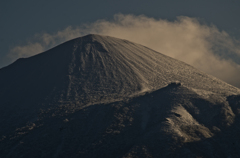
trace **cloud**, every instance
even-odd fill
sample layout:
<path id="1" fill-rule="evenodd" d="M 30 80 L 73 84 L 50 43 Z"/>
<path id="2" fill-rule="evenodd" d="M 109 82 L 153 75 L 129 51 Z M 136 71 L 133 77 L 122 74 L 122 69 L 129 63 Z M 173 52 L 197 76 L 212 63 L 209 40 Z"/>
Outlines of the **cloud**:
<path id="1" fill-rule="evenodd" d="M 40 43 L 28 43 L 27 45 L 21 46 L 17 46 L 11 49 L 10 53 L 7 55 L 11 58 L 14 59 L 22 57 L 27 57 L 43 52 L 45 50 L 44 46 Z"/>
<path id="2" fill-rule="evenodd" d="M 223 80 L 240 88 L 240 65 L 236 62 L 236 58 L 240 59 L 240 42 L 230 36 L 224 31 L 220 31 L 216 26 L 200 23 L 198 19 L 183 16 L 177 17 L 175 21 L 170 21 L 163 19 L 156 19 L 147 17 L 143 15 L 138 16 L 130 15 L 117 14 L 112 21 L 100 20 L 90 24 L 85 24 L 74 28 L 70 26 L 54 34 L 39 34 L 34 37 L 35 43 L 29 43 L 23 46 L 17 46 L 12 49 L 11 50 L 9 55 L 13 58 L 25 57 L 36 54 L 71 39 L 91 33 L 94 33 L 116 37 L 129 40 L 146 46 L 164 54 L 185 62 L 205 72 Z"/>

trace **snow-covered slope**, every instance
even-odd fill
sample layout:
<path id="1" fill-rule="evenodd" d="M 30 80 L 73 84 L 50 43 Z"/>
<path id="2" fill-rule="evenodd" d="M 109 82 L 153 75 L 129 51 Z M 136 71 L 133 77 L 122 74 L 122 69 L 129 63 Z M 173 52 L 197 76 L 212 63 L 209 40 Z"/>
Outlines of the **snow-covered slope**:
<path id="1" fill-rule="evenodd" d="M 200 71 L 184 63 L 143 46 L 129 41 L 106 36 L 94 35 L 88 35 L 67 42 L 47 51 L 32 57 L 18 60 L 12 64 L 0 70 L 0 156 L 7 157 L 16 157 L 20 155 L 24 157 L 100 157 L 130 157 L 147 155 L 157 156 L 161 155 L 167 157 L 172 156 L 176 153 L 209 156 L 209 152 L 219 152 L 213 144 L 207 153 L 196 151 L 198 147 L 187 144 L 212 139 L 218 131 L 227 131 L 231 127 L 238 125 L 239 106 L 238 97 L 240 93 L 239 89 Z M 239 131 L 237 128 L 232 130 L 232 136 Z M 236 151 L 229 148 L 225 155 Z M 178 81 L 182 84 L 167 84 Z"/>

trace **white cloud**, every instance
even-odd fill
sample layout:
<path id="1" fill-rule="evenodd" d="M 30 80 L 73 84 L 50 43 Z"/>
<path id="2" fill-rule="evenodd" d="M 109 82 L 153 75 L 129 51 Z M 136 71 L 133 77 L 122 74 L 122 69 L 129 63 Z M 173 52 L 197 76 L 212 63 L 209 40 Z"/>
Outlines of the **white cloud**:
<path id="1" fill-rule="evenodd" d="M 240 66 L 227 57 L 233 54 L 240 58 L 240 42 L 232 38 L 225 31 L 219 31 L 217 27 L 213 26 L 209 26 L 205 24 L 201 24 L 196 18 L 185 17 L 183 16 L 179 17 L 174 21 L 170 21 L 162 19 L 156 19 L 147 17 L 142 15 L 140 16 L 117 14 L 112 21 L 103 20 L 99 20 L 91 24 L 84 24 L 76 28 L 70 26 L 65 29 L 54 34 L 48 34 L 36 35 L 35 38 L 38 42 L 34 43 L 29 43 L 24 46 L 18 46 L 13 48 L 10 53 L 10 56 L 16 59 L 20 57 L 34 55 L 68 40 L 91 33 L 94 33 L 116 37 L 129 40 L 146 46 L 167 55 L 185 62 L 207 73 L 217 77 L 233 85 L 240 87 Z"/>

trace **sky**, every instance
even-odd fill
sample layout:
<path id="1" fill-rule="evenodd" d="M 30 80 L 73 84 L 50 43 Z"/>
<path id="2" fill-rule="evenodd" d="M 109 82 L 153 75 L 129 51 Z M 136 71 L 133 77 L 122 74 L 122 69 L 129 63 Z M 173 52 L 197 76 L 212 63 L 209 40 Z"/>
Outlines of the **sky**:
<path id="1" fill-rule="evenodd" d="M 129 40 L 146 46 L 167 55 L 185 62 L 207 73 L 223 80 L 235 86 L 240 87 L 240 23 L 239 19 L 240 11 L 240 1 L 236 0 L 170 0 L 166 1 L 160 0 L 124 0 L 120 1 L 108 0 L 103 1 L 97 0 L 80 1 L 74 0 L 63 1 L 63 0 L 54 1 L 48 0 L 35 1 L 31 0 L 0 0 L 0 68 L 8 65 L 21 57 L 28 57 L 42 52 L 68 40 L 91 33 L 95 33 L 99 34 L 112 36 Z"/>

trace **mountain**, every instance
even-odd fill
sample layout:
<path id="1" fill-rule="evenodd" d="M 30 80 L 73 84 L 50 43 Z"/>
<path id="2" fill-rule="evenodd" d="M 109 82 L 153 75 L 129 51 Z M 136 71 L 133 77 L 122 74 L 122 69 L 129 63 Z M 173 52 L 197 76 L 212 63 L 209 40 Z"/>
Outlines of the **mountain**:
<path id="1" fill-rule="evenodd" d="M 240 122 L 239 118 L 240 108 L 240 90 L 212 76 L 206 74 L 189 65 L 143 46 L 129 41 L 111 37 L 92 34 L 71 40 L 40 54 L 27 58 L 22 58 L 8 66 L 0 69 L 0 157 L 235 157 L 240 154 L 239 150 L 240 146 L 239 128 Z"/>

